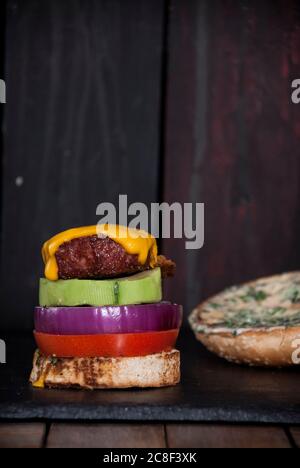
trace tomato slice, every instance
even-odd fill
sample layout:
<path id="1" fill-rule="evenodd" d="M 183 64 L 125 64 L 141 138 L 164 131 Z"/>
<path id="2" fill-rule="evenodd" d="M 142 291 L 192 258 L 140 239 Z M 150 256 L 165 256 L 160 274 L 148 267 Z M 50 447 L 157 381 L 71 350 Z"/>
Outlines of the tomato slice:
<path id="1" fill-rule="evenodd" d="M 143 356 L 171 350 L 175 345 L 179 331 L 178 329 L 164 331 L 126 334 L 109 334 L 87 335 L 59 335 L 47 334 L 34 331 L 35 340 L 39 349 L 42 354 L 47 356 L 54 355 L 58 357 L 122 357 Z"/>

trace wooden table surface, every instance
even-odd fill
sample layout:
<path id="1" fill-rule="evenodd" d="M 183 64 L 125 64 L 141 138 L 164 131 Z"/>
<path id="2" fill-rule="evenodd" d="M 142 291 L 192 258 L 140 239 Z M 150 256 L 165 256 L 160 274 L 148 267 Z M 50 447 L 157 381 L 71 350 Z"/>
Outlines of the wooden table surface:
<path id="1" fill-rule="evenodd" d="M 214 425 L 206 424 L 180 424 L 172 423 L 168 424 L 118 423 L 66 423 L 54 422 L 50 424 L 38 422 L 25 422 L 19 423 L 9 422 L 0 424 L 0 448 L 132 448 L 300 448 L 300 428 L 295 427 L 273 426 Z"/>

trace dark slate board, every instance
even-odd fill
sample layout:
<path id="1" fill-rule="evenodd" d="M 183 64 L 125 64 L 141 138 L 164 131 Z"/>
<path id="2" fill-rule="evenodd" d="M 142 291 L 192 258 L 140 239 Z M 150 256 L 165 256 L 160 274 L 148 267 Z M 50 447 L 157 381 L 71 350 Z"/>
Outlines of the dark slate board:
<path id="1" fill-rule="evenodd" d="M 182 382 L 177 387 L 151 390 L 104 390 L 91 392 L 87 391 L 47 390 L 34 389 L 27 383 L 34 344 L 31 336 L 7 337 L 8 364 L 0 366 L 0 419 L 26 419 L 89 420 L 139 420 L 248 422 L 300 424 L 300 396 L 299 389 L 300 377 L 298 368 L 286 370 L 271 370 L 244 368 L 230 364 L 207 352 L 193 337 L 190 331 L 184 330 L 181 335 L 179 346 L 182 352 Z"/>

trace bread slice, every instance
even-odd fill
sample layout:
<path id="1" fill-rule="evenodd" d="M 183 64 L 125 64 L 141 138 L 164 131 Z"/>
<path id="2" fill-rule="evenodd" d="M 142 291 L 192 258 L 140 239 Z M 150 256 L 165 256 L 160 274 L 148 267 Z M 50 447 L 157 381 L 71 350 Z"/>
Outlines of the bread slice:
<path id="1" fill-rule="evenodd" d="M 30 381 L 34 387 L 97 389 L 108 389 L 139 387 L 162 387 L 176 385 L 180 380 L 180 352 L 174 349 L 170 352 L 166 352 L 140 357 L 103 358 L 99 357 L 89 358 L 67 358 L 45 357 L 36 351 L 34 355 L 32 373 L 31 371 Z"/>
<path id="2" fill-rule="evenodd" d="M 189 318 L 191 326 L 196 336 L 209 350 L 230 361 L 255 366 L 263 366 L 282 367 L 300 364 L 300 272 L 293 272 L 261 279 L 248 283 L 230 288 L 199 305 L 192 313 Z"/>

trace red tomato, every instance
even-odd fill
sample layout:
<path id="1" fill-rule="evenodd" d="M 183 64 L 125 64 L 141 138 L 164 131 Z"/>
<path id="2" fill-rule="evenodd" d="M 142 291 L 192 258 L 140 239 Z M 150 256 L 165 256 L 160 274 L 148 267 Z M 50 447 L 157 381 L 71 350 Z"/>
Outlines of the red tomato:
<path id="1" fill-rule="evenodd" d="M 35 339 L 38 347 L 41 353 L 47 356 L 52 355 L 59 357 L 115 357 L 146 356 L 144 355 L 159 353 L 163 351 L 169 351 L 174 347 L 179 331 L 178 329 L 164 331 L 126 334 L 109 334 L 87 335 L 56 335 L 34 332 Z"/>

